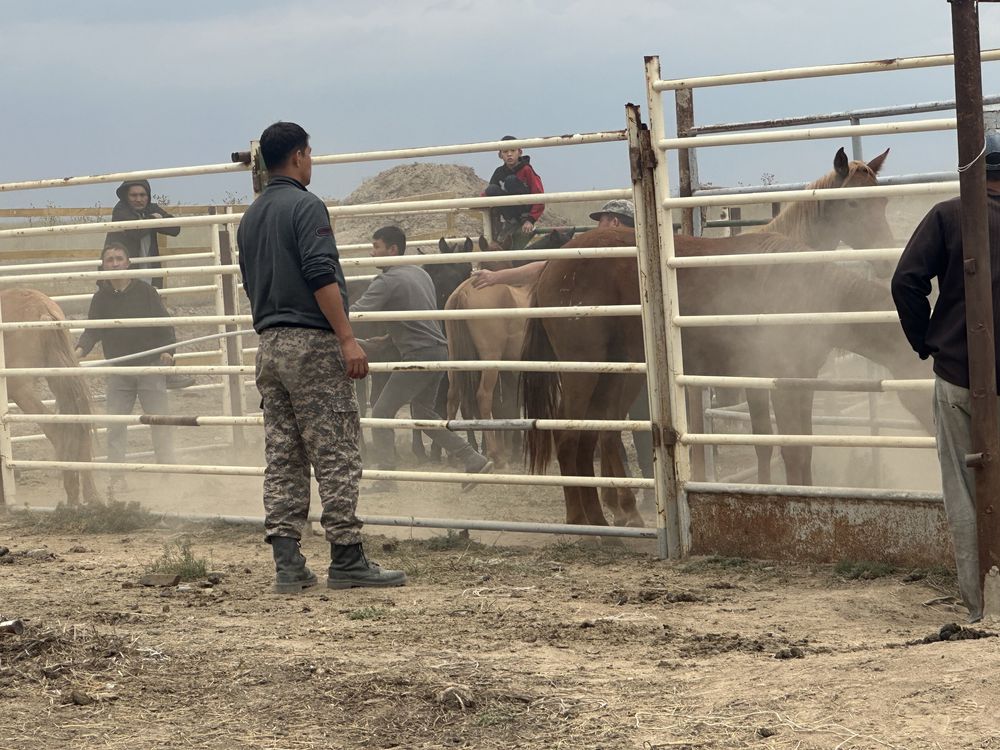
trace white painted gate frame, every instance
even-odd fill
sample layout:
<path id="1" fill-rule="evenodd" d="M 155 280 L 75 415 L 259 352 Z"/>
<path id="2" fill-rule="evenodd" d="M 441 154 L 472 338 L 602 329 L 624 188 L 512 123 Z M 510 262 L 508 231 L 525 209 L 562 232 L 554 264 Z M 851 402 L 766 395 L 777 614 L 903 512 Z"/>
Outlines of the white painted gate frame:
<path id="1" fill-rule="evenodd" d="M 660 228 L 659 273 L 663 286 L 662 301 L 666 322 L 666 350 L 661 355 L 670 364 L 664 377 L 650 377 L 651 401 L 656 390 L 665 385 L 670 408 L 667 416 L 654 405 L 653 429 L 671 429 L 682 446 L 723 441 L 742 444 L 829 444 L 828 437 L 845 438 L 836 444 L 899 444 L 900 439 L 865 436 L 732 436 L 688 434 L 684 408 L 684 386 L 693 384 L 746 385 L 753 379 L 753 387 L 774 387 L 768 379 L 692 378 L 682 373 L 679 328 L 694 325 L 800 324 L 822 318 L 815 316 L 680 316 L 677 306 L 676 269 L 683 266 L 775 262 L 774 256 L 700 259 L 675 259 L 670 211 L 673 207 L 740 204 L 760 202 L 759 194 L 670 199 L 665 159 L 660 158 L 655 169 L 655 218 L 637 190 L 637 227 L 642 238 L 642 225 L 654 220 Z M 653 141 L 658 152 L 691 146 L 691 139 L 666 139 L 664 131 L 661 92 L 680 88 L 901 69 L 952 64 L 950 55 L 873 63 L 861 63 L 673 81 L 660 80 L 658 59 L 647 58 L 647 99 Z M 605 486 L 657 487 L 659 518 L 657 534 L 662 553 L 675 557 L 685 554 L 690 544 L 689 516 L 684 495 L 691 476 L 685 451 L 677 451 L 668 494 L 658 467 L 655 481 L 635 479 L 617 480 L 506 475 L 484 478 L 486 482 L 549 485 L 568 483 Z M 14 371 L 3 366 L 3 349 L 0 341 L 0 451 L 4 483 L 13 480 L 12 468 L 77 468 L 85 470 L 120 469 L 168 473 L 219 474 L 260 474 L 260 467 L 210 467 L 187 465 L 166 466 L 143 464 L 66 464 L 58 462 L 12 461 L 9 422 L 26 421 L 6 413 L 6 375 L 65 374 L 34 370 Z M 785 131 L 778 133 L 698 136 L 698 147 L 706 146 L 949 129 L 955 127 L 954 119 Z M 224 164 L 0 185 L 0 191 L 117 181 L 139 177 L 153 178 L 247 170 L 243 164 Z M 330 212 L 333 217 L 516 204 L 518 197 L 492 199 L 458 199 L 365 206 L 335 207 Z M 500 142 L 314 157 L 317 164 L 492 151 L 500 148 Z M 891 194 L 904 195 L 940 192 L 939 186 L 913 185 L 831 191 L 837 195 L 821 195 L 815 191 L 802 190 L 767 193 L 767 201 L 830 200 Z M 234 224 L 240 215 L 188 217 L 115 223 L 113 229 Z M 622 140 L 622 131 L 531 139 L 502 144 L 529 148 Z M 649 530 L 636 530 L 569 527 L 563 524 L 511 524 L 511 530 L 568 533 L 604 533 L 608 535 L 651 536 Z M 112 228 L 110 223 L 2 230 L 0 236 L 25 236 L 79 231 L 104 232 Z M 368 519 L 369 523 L 409 524 L 451 528 L 500 528 L 496 523 L 429 519 Z M 626 197 L 629 191 L 609 190 L 546 194 L 546 203 Z M 464 481 L 467 475 L 435 474 L 433 479 L 417 472 L 370 472 L 368 476 L 429 481 Z M 246 322 L 245 316 L 193 316 L 171 319 L 170 324 L 213 322 L 218 324 Z M 882 249 L 862 251 L 838 251 L 837 259 L 894 257 L 899 250 Z M 191 373 L 244 374 L 253 370 L 242 366 L 184 368 Z M 199 269 L 185 268 L 179 273 L 233 274 L 237 267 L 216 265 Z M 429 363 L 425 369 L 469 369 L 481 367 L 483 363 Z M 250 424 L 246 417 L 200 418 L 203 424 Z M 803 253 L 801 258 L 781 258 L 785 262 L 824 262 L 830 259 L 821 253 Z M 861 321 L 885 314 L 873 313 L 846 313 L 839 320 Z M 115 368 L 115 372 L 168 372 L 174 368 Z M 676 535 L 665 533 L 665 510 L 673 513 Z M 0 324 L 0 331 L 20 327 L 51 327 L 51 324 Z M 544 315 L 582 315 L 583 309 L 551 310 Z M 644 299 L 653 303 L 646 285 L 653 269 L 644 269 Z M 1000 59 L 1000 50 L 983 51 L 983 60 Z M 365 319 L 400 319 L 400 315 L 368 314 Z M 883 381 L 885 388 L 914 386 L 910 383 Z M 120 417 L 93 417 L 89 421 L 107 423 Z M 639 239 L 641 264 L 650 256 Z M 155 321 L 129 320 L 128 325 L 155 325 Z M 487 311 L 483 314 L 518 316 L 516 312 Z M 418 317 L 437 319 L 449 317 L 447 312 Z M 413 426 L 414 420 L 394 420 L 397 426 Z M 58 415 L 45 421 L 72 421 Z M 552 368 L 571 369 L 564 364 L 552 363 Z M 547 251 L 543 257 L 558 257 L 558 252 Z M 525 369 L 496 362 L 505 369 Z M 105 374 L 101 368 L 92 368 L 92 374 Z M 601 369 L 609 371 L 619 368 L 604 364 Z M 366 265 L 362 259 L 356 259 L 355 265 Z M 77 278 L 87 278 L 87 274 L 72 274 Z M 116 272 L 121 276 L 140 272 Z M 609 313 L 593 309 L 590 314 Z M 639 123 L 630 123 L 630 133 Z M 462 259 L 452 255 L 450 263 Z M 515 256 L 526 258 L 522 251 Z"/>
<path id="2" fill-rule="evenodd" d="M 838 323 L 895 322 L 898 318 L 896 311 L 877 312 L 687 316 L 679 314 L 676 273 L 679 268 L 786 263 L 813 263 L 846 260 L 898 259 L 899 249 L 889 248 L 800 253 L 676 258 L 672 230 L 672 208 L 743 205 L 768 201 L 844 200 L 891 195 L 928 195 L 949 189 L 958 193 L 958 182 L 825 190 L 794 190 L 671 198 L 665 152 L 674 149 L 888 134 L 952 130 L 957 126 L 956 117 L 818 128 L 798 128 L 779 131 L 666 138 L 662 92 L 694 88 L 845 75 L 952 65 L 955 58 L 951 54 L 670 80 L 662 79 L 658 56 L 645 58 L 647 102 L 651 134 L 658 154 L 654 176 L 656 200 L 655 219 L 660 228 L 661 265 L 666 313 L 666 375 L 671 429 L 680 445 L 829 445 L 933 448 L 934 438 L 847 435 L 817 436 L 691 434 L 687 428 L 685 386 L 717 386 L 774 389 L 776 379 L 697 376 L 684 375 L 680 331 L 685 327 L 776 325 L 800 325 L 813 322 Z M 668 497 L 681 521 L 679 542 L 681 556 L 690 548 L 690 513 L 685 496 L 691 477 L 687 451 L 676 451 L 673 486 Z M 930 389 L 932 381 L 881 380 L 879 390 Z M 981 61 L 1000 61 L 1000 48 L 981 51 Z M 654 416 L 654 432 L 668 425 L 657 425 Z"/>

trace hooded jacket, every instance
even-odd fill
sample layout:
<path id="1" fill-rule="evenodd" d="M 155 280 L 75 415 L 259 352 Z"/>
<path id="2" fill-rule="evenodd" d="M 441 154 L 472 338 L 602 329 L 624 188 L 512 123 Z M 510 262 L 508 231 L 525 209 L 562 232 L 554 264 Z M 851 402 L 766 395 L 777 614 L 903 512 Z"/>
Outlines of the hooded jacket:
<path id="1" fill-rule="evenodd" d="M 961 198 L 954 198 L 935 205 L 919 224 L 902 253 L 891 282 L 891 291 L 904 333 L 912 347 L 922 359 L 934 357 L 934 373 L 950 384 L 969 389 L 969 372 L 966 318 L 964 258 L 961 227 Z M 994 337 L 998 387 L 1000 387 L 1000 305 L 996 302 L 1000 297 L 1000 193 L 989 192 L 987 205 L 989 232 L 989 246 L 994 304 L 993 333 Z M 929 299 L 934 278 L 937 282 L 939 293 L 932 309 Z"/>
<path id="2" fill-rule="evenodd" d="M 122 243 L 126 248 L 130 258 L 159 256 L 157 233 L 176 237 L 180 232 L 180 226 L 151 229 L 134 229 L 109 232 L 105 243 L 113 241 Z M 125 181 L 117 188 L 116 194 L 119 199 L 112 211 L 112 221 L 127 221 L 151 218 L 152 213 L 160 214 L 163 218 L 173 218 L 171 214 L 151 201 L 141 212 L 131 207 L 127 198 L 128 190 L 135 185 L 142 186 L 151 198 L 150 183 L 145 179 Z M 152 283 L 155 287 L 162 288 L 162 278 L 154 278 Z M 153 268 L 159 268 L 161 264 L 148 264 Z"/>
<path id="3" fill-rule="evenodd" d="M 490 184 L 502 187 L 507 194 L 518 194 L 506 188 L 508 178 L 513 177 L 524 186 L 523 194 L 541 194 L 545 192 L 541 179 L 530 164 L 530 156 L 524 156 L 520 157 L 513 169 L 509 168 L 504 163 L 496 169 L 490 179 Z M 520 210 L 519 221 L 530 220 L 533 224 L 537 223 L 544 210 L 544 204 L 538 204 L 515 207 Z"/>

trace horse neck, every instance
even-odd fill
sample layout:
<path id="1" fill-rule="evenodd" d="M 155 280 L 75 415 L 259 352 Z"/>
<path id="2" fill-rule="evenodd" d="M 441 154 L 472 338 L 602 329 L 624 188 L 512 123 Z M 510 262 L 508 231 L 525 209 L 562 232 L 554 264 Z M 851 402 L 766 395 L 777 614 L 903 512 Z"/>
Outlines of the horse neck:
<path id="1" fill-rule="evenodd" d="M 897 323 L 860 323 L 856 324 L 838 324 L 832 327 L 832 346 L 853 352 L 887 368 L 894 373 L 901 375 L 915 366 L 916 359 Z M 848 311 L 882 311 L 892 307 L 888 290 L 882 285 L 857 274 L 838 269 L 828 269 L 834 272 L 824 277 L 823 287 L 834 290 L 838 309 Z"/>
<path id="2" fill-rule="evenodd" d="M 822 220 L 822 214 L 819 202 L 810 202 L 795 203 L 783 210 L 760 230 L 764 232 L 772 232 L 786 236 L 816 250 L 834 249 L 838 243 L 838 239 L 827 237 L 826 228 Z"/>

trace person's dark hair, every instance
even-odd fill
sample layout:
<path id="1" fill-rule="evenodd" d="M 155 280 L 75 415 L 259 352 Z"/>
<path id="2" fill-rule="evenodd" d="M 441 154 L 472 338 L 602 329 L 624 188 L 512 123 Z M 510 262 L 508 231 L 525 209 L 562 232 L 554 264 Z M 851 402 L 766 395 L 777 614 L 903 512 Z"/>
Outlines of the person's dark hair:
<path id="1" fill-rule="evenodd" d="M 501 141 L 517 140 L 516 136 L 510 135 L 506 135 L 501 138 Z"/>
<path id="2" fill-rule="evenodd" d="M 127 247 L 123 243 L 116 241 L 107 241 L 104 246 L 101 253 L 102 263 L 106 255 L 109 250 L 119 250 L 125 253 L 126 257 L 130 259 L 130 255 Z"/>
<path id="3" fill-rule="evenodd" d="M 307 148 L 309 135 L 302 127 L 295 123 L 279 121 L 271 125 L 264 130 L 259 139 L 261 152 L 265 165 L 269 170 L 277 168 L 284 164 L 295 151 Z"/>
<path id="4" fill-rule="evenodd" d="M 401 256 L 405 253 L 406 245 L 406 236 L 403 230 L 399 227 L 390 225 L 382 227 L 376 230 L 373 235 L 373 240 L 380 240 L 384 243 L 386 247 L 396 246 Z"/>

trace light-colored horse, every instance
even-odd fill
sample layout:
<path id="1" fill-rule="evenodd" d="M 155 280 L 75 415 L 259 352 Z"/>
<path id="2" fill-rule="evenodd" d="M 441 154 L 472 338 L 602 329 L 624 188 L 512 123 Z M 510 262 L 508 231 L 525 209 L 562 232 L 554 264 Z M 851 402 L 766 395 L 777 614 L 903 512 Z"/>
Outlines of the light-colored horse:
<path id="1" fill-rule="evenodd" d="M 68 329 L 10 330 L 4 333 L 5 365 L 11 368 L 58 368 L 79 366 Z M 12 288 L 0 291 L 0 313 L 5 322 L 52 321 L 65 319 L 64 313 L 54 301 L 35 289 Z M 42 424 L 43 431 L 53 445 L 58 461 L 92 461 L 92 428 L 90 424 Z M 82 377 L 49 377 L 45 379 L 56 400 L 59 412 L 63 414 L 92 414 L 89 389 Z M 7 379 L 8 396 L 26 414 L 50 414 L 35 387 L 35 377 L 12 377 Z M 78 503 L 82 491 L 83 499 L 91 503 L 99 499 L 92 473 L 67 470 L 62 473 L 68 503 Z"/>
<path id="2" fill-rule="evenodd" d="M 485 369 L 481 372 L 449 371 L 449 382 L 447 410 L 449 419 L 455 419 L 460 409 L 465 417 L 485 419 L 515 417 L 517 412 L 516 396 L 517 378 L 516 373 Z M 467 320 L 447 320 L 445 324 L 450 359 L 455 360 L 516 361 L 520 359 L 526 324 L 525 319 L 480 318 Z M 465 279 L 447 299 L 446 310 L 514 309 L 527 307 L 530 301 L 531 287 L 500 284 L 479 288 L 473 287 L 471 279 Z M 501 432 L 488 430 L 484 435 L 486 452 L 498 467 L 506 465 L 508 452 Z M 494 270 L 511 265 L 505 262 L 494 263 L 484 262 L 482 266 Z M 491 247 L 484 238 L 480 238 L 480 249 L 487 252 Z M 472 252 L 472 242 L 467 238 L 465 252 Z"/>

